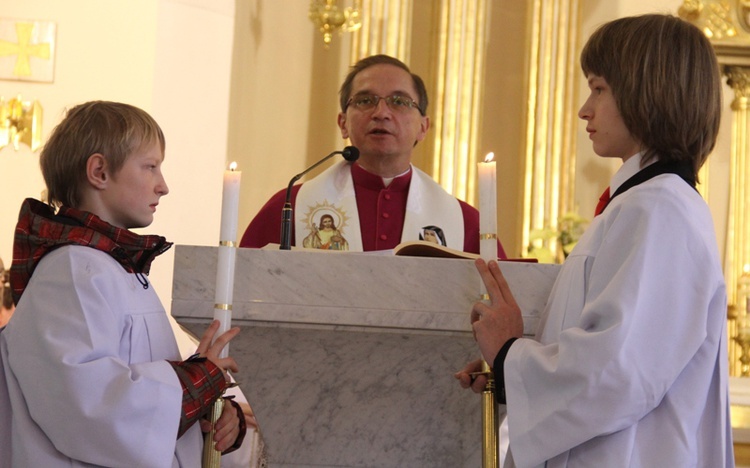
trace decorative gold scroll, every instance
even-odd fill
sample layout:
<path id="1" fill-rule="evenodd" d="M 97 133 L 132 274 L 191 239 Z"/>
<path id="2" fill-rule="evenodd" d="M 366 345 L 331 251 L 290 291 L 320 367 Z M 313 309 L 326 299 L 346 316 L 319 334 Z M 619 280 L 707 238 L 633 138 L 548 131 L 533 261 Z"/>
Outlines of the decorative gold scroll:
<path id="1" fill-rule="evenodd" d="M 14 149 L 18 151 L 21 143 L 27 145 L 32 151 L 36 151 L 41 145 L 42 141 L 42 122 L 43 110 L 40 103 L 36 100 L 32 101 L 23 101 L 20 95 L 7 101 L 0 96 L 0 150 L 9 145 L 13 145 Z"/>

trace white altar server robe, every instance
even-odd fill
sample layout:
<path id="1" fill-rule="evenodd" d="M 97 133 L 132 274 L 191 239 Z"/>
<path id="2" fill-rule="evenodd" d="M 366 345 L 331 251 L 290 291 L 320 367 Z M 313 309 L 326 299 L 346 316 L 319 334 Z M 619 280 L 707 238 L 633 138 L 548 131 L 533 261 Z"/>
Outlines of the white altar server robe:
<path id="1" fill-rule="evenodd" d="M 0 335 L 0 345 L 12 410 L 12 467 L 106 466 L 111 467 L 200 467 L 202 440 L 199 424 L 194 425 L 177 441 L 183 391 L 174 371 L 166 359 L 180 360 L 179 352 L 165 311 L 152 287 L 145 290 L 134 274 L 129 274 L 109 255 L 89 247 L 67 246 L 48 253 L 38 265 L 19 303 L 12 321 Z"/>
<path id="2" fill-rule="evenodd" d="M 596 217 L 562 267 L 548 303 L 538 340 L 518 340 L 510 349 L 504 368 L 511 453 L 516 466 L 579 467 L 723 467 L 733 465 L 728 401 L 725 287 L 709 209 L 696 191 L 676 175 L 665 173 L 634 187 L 613 199 L 603 214 Z"/>

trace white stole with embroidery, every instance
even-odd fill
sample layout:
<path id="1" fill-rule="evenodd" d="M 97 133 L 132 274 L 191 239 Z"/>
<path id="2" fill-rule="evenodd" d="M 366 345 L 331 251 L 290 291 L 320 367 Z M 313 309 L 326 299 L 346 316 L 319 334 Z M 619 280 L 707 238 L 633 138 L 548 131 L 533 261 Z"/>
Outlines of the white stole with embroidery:
<path id="1" fill-rule="evenodd" d="M 329 214 L 334 220 L 335 227 L 346 240 L 350 251 L 363 251 L 362 238 L 350 162 L 339 161 L 315 178 L 304 183 L 298 193 L 295 204 L 295 245 L 302 246 L 304 239 L 323 224 L 320 218 Z M 448 247 L 463 251 L 464 243 L 464 227 L 462 210 L 457 199 L 448 193 L 428 175 L 411 165 L 413 172 L 408 194 L 404 224 L 400 242 L 418 240 L 423 228 L 427 226 L 435 226 L 441 229 Z"/>

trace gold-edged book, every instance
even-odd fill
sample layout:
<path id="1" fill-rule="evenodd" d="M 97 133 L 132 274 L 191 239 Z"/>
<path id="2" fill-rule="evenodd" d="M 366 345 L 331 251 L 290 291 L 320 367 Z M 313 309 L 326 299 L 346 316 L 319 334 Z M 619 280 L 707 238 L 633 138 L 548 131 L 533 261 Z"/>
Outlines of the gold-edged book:
<path id="1" fill-rule="evenodd" d="M 381 251 L 363 252 L 366 254 L 392 254 L 398 256 L 426 257 L 439 258 L 468 259 L 476 259 L 480 257 L 479 255 L 454 249 L 432 242 L 421 240 L 403 242 L 399 244 L 392 250 Z M 508 259 L 499 259 L 499 261 L 508 261 L 519 262 L 538 263 L 537 258 L 510 258 Z M 343 251 L 313 249 L 298 247 L 294 247 L 290 250 L 324 252 L 347 252 Z M 279 249 L 279 244 L 268 244 L 262 249 Z"/>
<path id="2" fill-rule="evenodd" d="M 402 243 L 396 246 L 393 251 L 394 255 L 403 256 L 431 257 L 444 258 L 469 259 L 476 259 L 481 257 L 477 254 L 457 250 L 428 241 L 411 241 Z M 531 263 L 538 263 L 537 258 L 509 258 L 507 259 L 497 259 L 501 261 L 526 262 Z"/>

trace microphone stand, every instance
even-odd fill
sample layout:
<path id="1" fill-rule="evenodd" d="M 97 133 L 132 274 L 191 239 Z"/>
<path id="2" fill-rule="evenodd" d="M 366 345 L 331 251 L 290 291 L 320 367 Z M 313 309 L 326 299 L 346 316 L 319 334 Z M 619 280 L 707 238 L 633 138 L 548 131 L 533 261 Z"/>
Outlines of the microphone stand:
<path id="1" fill-rule="evenodd" d="M 335 155 L 340 153 L 348 162 L 353 162 L 357 160 L 359 156 L 359 150 L 353 146 L 346 146 L 343 151 L 334 151 L 313 165 L 309 167 L 302 172 L 294 176 L 290 181 L 287 188 L 286 193 L 285 203 L 282 210 L 281 229 L 280 250 L 291 250 L 291 223 L 293 215 L 293 211 L 290 200 L 292 188 L 295 182 L 312 170 Z"/>

